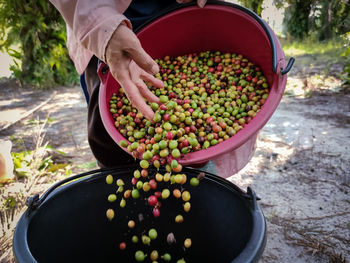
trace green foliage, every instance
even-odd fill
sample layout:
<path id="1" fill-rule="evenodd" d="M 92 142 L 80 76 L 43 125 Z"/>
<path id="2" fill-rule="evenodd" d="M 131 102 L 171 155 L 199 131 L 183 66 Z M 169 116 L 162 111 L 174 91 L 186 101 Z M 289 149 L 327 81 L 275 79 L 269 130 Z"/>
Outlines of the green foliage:
<path id="1" fill-rule="evenodd" d="M 320 66 L 322 74 L 328 74 L 330 68 L 332 68 L 334 64 L 338 64 L 345 65 L 350 64 L 350 56 L 340 56 L 345 51 L 349 41 L 343 36 L 334 38 L 330 40 L 319 42 L 314 35 L 313 37 L 306 38 L 301 41 L 292 41 L 284 39 L 280 39 L 284 52 L 287 57 L 295 57 L 298 62 L 298 65 L 307 68 L 311 67 L 312 65 L 316 65 Z M 337 77 L 341 77 L 341 72 L 338 72 Z M 298 60 L 298 57 L 303 57 L 303 59 Z"/>
<path id="2" fill-rule="evenodd" d="M 6 198 L 4 198 L 3 203 L 1 207 L 1 208 L 5 210 L 12 209 L 14 206 L 15 208 L 16 203 L 16 199 L 14 197 L 10 196 Z"/>
<path id="3" fill-rule="evenodd" d="M 283 23 L 286 29 L 286 34 L 292 38 L 300 40 L 311 35 L 311 34 L 317 36 L 318 40 L 326 40 L 336 36 L 341 36 L 350 30 L 350 4 L 348 0 L 285 0 L 287 1 L 279 0 L 273 0 L 274 3 L 277 8 L 285 8 L 285 14 Z"/>
<path id="4" fill-rule="evenodd" d="M 349 60 L 348 61 L 344 66 L 342 77 L 343 81 L 342 86 L 348 89 L 350 89 L 350 42 L 350 33 L 347 34 L 347 35 L 349 39 L 348 40 L 347 47 L 345 51 L 341 53 L 342 58 L 343 57 L 345 57 Z"/>
<path id="5" fill-rule="evenodd" d="M 349 90 L 350 84 L 350 63 L 348 64 L 346 64 L 343 71 L 343 81 L 342 85 L 344 88 L 348 88 Z"/>
<path id="6" fill-rule="evenodd" d="M 313 0 L 288 0 L 289 6 L 285 10 L 285 14 L 283 23 L 286 26 L 287 32 L 292 38 L 297 39 L 302 39 L 308 35 L 309 29 L 309 17 L 312 5 Z"/>
<path id="7" fill-rule="evenodd" d="M 18 177 L 25 177 L 43 175 L 49 173 L 56 173 L 59 169 L 63 169 L 69 164 L 65 163 L 54 163 L 54 162 L 50 153 L 53 151 L 64 156 L 65 154 L 64 152 L 58 151 L 54 149 L 49 145 L 45 145 L 37 148 L 33 150 L 27 150 L 19 152 L 11 152 L 12 159 L 14 164 L 14 171 Z"/>
<path id="8" fill-rule="evenodd" d="M 65 24 L 61 16 L 54 6 L 49 1 L 43 0 L 0 0 L 0 49 L 5 51 L 16 59 L 15 65 L 10 68 L 14 77 L 19 79 L 22 84 L 28 84 L 43 88 L 60 85 L 74 84 L 78 82 L 78 76 L 70 59 L 65 45 L 66 37 Z"/>
<path id="9" fill-rule="evenodd" d="M 31 171 L 30 172 L 29 166 L 32 160 L 32 151 L 24 151 L 19 153 L 13 152 L 11 153 L 14 165 L 14 169 L 16 173 L 19 177 L 28 176 L 29 176 Z"/>
<path id="10" fill-rule="evenodd" d="M 342 88 L 345 89 L 350 90 L 350 33 L 337 37 L 335 37 L 329 40 L 326 40 L 321 42 L 316 40 L 315 36 L 306 38 L 301 41 L 293 41 L 284 39 L 280 39 L 284 52 L 287 57 L 295 57 L 298 62 L 298 65 L 304 67 L 309 67 L 313 65 L 322 65 L 322 69 L 320 73 L 328 75 L 328 69 L 332 67 L 335 64 L 339 64 L 343 65 L 343 72 L 339 72 L 335 75 L 342 79 Z M 302 57 L 304 58 L 298 61 L 298 56 Z"/>
<path id="11" fill-rule="evenodd" d="M 35 151 L 23 151 L 18 153 L 17 152 L 13 152 L 11 153 L 14 165 L 14 169 L 18 177 L 27 177 L 32 175 L 36 175 L 37 172 L 44 171 L 51 165 L 54 163 L 51 159 L 51 155 L 45 158 L 36 158 L 35 153 Z"/>
<path id="12" fill-rule="evenodd" d="M 310 29 L 312 31 L 317 32 L 318 39 L 322 41 L 323 40 L 330 39 L 334 36 L 338 36 L 344 34 L 350 30 L 350 2 L 343 0 L 319 0 L 314 2 L 313 11 L 309 19 Z"/>
<path id="13" fill-rule="evenodd" d="M 242 5 L 256 13 L 257 15 L 261 16 L 261 14 L 263 10 L 262 5 L 264 0 L 239 0 L 240 4 L 242 4 Z"/>
<path id="14" fill-rule="evenodd" d="M 331 59 L 336 62 L 342 52 L 346 50 L 347 40 L 343 37 L 336 37 L 330 40 L 324 41 L 321 42 L 317 40 L 316 36 L 311 36 L 299 41 L 295 40 L 294 41 L 283 39 L 279 39 L 283 47 L 284 53 L 288 56 L 296 56 L 311 55 L 320 56 L 322 55 L 321 59 Z"/>
<path id="15" fill-rule="evenodd" d="M 52 123 L 57 119 L 53 118 L 48 118 L 45 120 L 33 119 L 29 119 L 24 121 L 24 125 L 27 125 L 34 126 L 46 123 L 48 124 Z"/>

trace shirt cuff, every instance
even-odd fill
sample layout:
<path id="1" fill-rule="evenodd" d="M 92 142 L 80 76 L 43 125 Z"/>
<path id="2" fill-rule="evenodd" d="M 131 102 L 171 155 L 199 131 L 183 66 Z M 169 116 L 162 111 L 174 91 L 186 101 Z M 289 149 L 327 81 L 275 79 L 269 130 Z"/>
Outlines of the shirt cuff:
<path id="1" fill-rule="evenodd" d="M 109 29 L 108 29 L 107 33 L 105 30 L 106 36 L 106 37 L 101 45 L 101 51 L 100 49 L 101 58 L 105 63 L 106 61 L 106 50 L 109 42 L 112 36 L 115 31 L 119 26 L 122 23 L 132 29 L 132 26 L 130 21 L 125 17 L 123 18 L 118 19 L 115 21 L 110 21 L 112 22 L 114 26 Z"/>
<path id="2" fill-rule="evenodd" d="M 89 50 L 97 57 L 101 60 L 106 61 L 105 52 L 106 54 L 106 48 L 113 34 L 119 25 L 122 23 L 132 29 L 131 23 L 124 15 L 120 14 L 108 14 L 110 15 L 106 18 L 101 17 L 99 23 L 94 22 L 94 27 L 87 32 L 83 33 L 83 37 L 78 37 L 83 46 Z"/>

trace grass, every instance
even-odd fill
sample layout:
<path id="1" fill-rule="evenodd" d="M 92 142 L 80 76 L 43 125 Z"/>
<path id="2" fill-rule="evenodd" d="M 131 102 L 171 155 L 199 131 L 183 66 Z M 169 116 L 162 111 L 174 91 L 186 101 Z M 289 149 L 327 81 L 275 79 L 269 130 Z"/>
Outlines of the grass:
<path id="1" fill-rule="evenodd" d="M 350 34 L 339 37 L 329 40 L 320 42 L 316 38 L 312 36 L 301 41 L 293 41 L 283 38 L 279 38 L 285 54 L 287 58 L 292 57 L 296 59 L 295 65 L 298 65 L 307 71 L 316 68 L 318 69 L 319 74 L 327 76 L 331 75 L 343 79 L 345 75 L 342 72 L 345 65 L 350 65 L 350 55 L 346 56 L 344 54 L 350 44 Z"/>
<path id="2" fill-rule="evenodd" d="M 320 42 L 312 36 L 301 41 L 291 41 L 284 39 L 280 39 L 284 51 L 287 56 L 293 56 L 316 55 L 320 55 L 329 56 L 336 60 L 337 57 L 341 57 L 341 53 L 342 53 L 346 50 L 348 43 L 349 45 L 349 40 L 344 37 L 340 37 L 325 41 Z"/>

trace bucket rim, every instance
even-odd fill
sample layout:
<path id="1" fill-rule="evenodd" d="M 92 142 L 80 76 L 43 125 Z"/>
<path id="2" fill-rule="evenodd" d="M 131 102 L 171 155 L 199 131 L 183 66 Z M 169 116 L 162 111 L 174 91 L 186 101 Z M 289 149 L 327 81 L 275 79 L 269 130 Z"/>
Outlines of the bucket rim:
<path id="1" fill-rule="evenodd" d="M 13 247 L 13 253 L 15 261 L 22 263 L 24 262 L 33 263 L 37 262 L 30 250 L 27 238 L 29 226 L 31 221 L 35 215 L 37 210 L 46 202 L 56 195 L 61 193 L 70 188 L 82 183 L 91 181 L 99 178 L 111 173 L 124 173 L 128 169 L 135 168 L 136 165 L 128 165 L 121 168 L 103 169 L 99 169 L 73 176 L 68 180 L 63 180 L 55 184 L 42 194 L 40 205 L 28 214 L 28 209 L 23 213 L 18 222 L 15 230 L 12 243 Z M 205 178 L 218 184 L 233 192 L 246 203 L 250 211 L 252 218 L 252 230 L 251 235 L 245 247 L 242 251 L 231 263 L 246 262 L 256 262 L 261 256 L 266 245 L 266 221 L 262 211 L 258 204 L 255 201 L 260 199 L 256 197 L 254 192 L 248 187 L 247 193 L 233 183 L 214 174 L 205 172 Z M 203 171 L 196 169 L 184 167 L 184 173 L 198 173 Z"/>
<path id="2" fill-rule="evenodd" d="M 267 25 L 264 20 L 251 10 L 243 6 L 234 3 L 215 0 L 209 0 L 203 8 L 208 8 L 208 6 L 214 7 L 217 6 L 225 6 L 229 7 L 234 8 L 250 16 L 257 21 L 265 32 L 269 40 L 271 48 L 272 54 L 272 69 L 274 74 L 278 73 L 278 62 L 277 51 L 276 47 L 275 38 L 272 36 L 271 31 Z M 142 24 L 134 30 L 136 35 L 149 25 L 154 22 L 158 19 L 171 13 L 176 11 L 183 10 L 187 8 L 190 10 L 198 7 L 196 1 L 191 1 L 193 2 L 186 3 L 179 5 L 173 6 L 164 10 L 163 10 Z"/>

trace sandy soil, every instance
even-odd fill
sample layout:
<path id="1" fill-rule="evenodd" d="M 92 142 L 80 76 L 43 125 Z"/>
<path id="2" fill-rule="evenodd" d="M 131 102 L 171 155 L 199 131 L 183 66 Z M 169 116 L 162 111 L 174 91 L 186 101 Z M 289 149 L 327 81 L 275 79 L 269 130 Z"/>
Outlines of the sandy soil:
<path id="1" fill-rule="evenodd" d="M 262 199 L 260 204 L 267 220 L 268 232 L 268 239 L 262 262 L 341 262 L 342 258 L 349 261 L 350 249 L 350 207 L 349 188 L 350 184 L 349 117 L 349 96 L 344 96 L 327 93 L 315 93 L 310 99 L 304 99 L 285 97 L 281 103 L 276 113 L 261 132 L 257 144 L 257 151 L 248 165 L 236 175 L 232 176 L 229 180 L 242 187 L 251 186 Z"/>
<path id="2" fill-rule="evenodd" d="M 228 179 L 244 189 L 250 185 L 261 199 L 259 203 L 266 217 L 268 230 L 267 244 L 261 262 L 267 263 L 284 262 L 350 262 L 350 131 L 350 94 L 337 90 L 341 81 L 335 77 L 325 77 L 314 74 L 307 74 L 296 66 L 291 70 L 285 94 L 276 112 L 259 134 L 256 152 L 249 164 L 237 174 Z M 70 162 L 73 173 L 77 173 L 85 169 L 83 165 L 94 161 L 86 139 L 86 103 L 79 87 L 61 87 L 54 90 L 40 92 L 20 89 L 6 82 L 0 84 L 0 130 L 10 122 L 49 99 L 50 100 L 29 116 L 0 132 L 0 139 L 13 139 L 15 151 L 34 148 L 37 133 L 45 134 L 44 141 L 49 143 L 54 148 L 67 153 L 64 157 L 58 155 L 56 162 Z M 1 202 L 9 196 L 17 196 L 17 208 L 12 214 L 1 212 L 2 228 L 0 232 L 0 262 L 13 262 L 11 247 L 11 238 L 16 221 L 23 211 L 24 199 L 36 193 L 42 193 L 54 182 L 65 177 L 46 176 L 38 179 L 22 179 L 0 188 Z M 48 120 L 45 126 L 32 124 L 34 120 Z M 339 66 L 335 65 L 334 70 L 339 72 Z M 38 127 L 44 128 L 37 132 Z"/>

